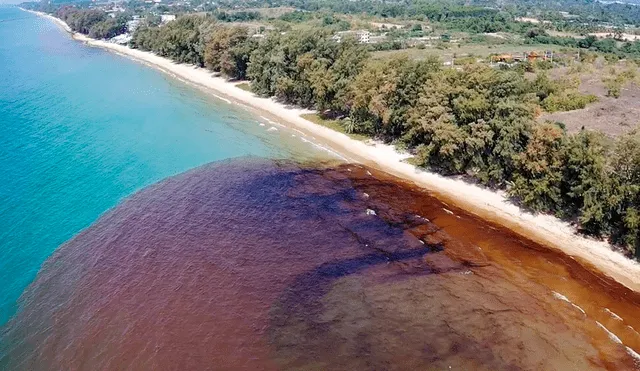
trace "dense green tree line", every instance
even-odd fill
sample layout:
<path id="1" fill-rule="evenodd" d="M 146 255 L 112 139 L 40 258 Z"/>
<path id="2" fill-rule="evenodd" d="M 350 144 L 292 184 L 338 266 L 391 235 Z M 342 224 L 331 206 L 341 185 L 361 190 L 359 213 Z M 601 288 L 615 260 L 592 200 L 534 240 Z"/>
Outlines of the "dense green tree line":
<path id="1" fill-rule="evenodd" d="M 247 30 L 219 23 L 212 17 L 189 15 L 161 27 L 148 26 L 139 28 L 132 41 L 133 47 L 152 51 L 178 61 L 204 66 L 232 78 L 249 78 L 253 91 L 260 95 L 276 97 L 283 102 L 317 109 L 340 119 L 346 131 L 370 135 L 405 146 L 414 152 L 417 164 L 448 174 L 468 175 L 489 186 L 505 188 L 515 200 L 536 211 L 548 212 L 576 220 L 587 233 L 610 235 L 615 242 L 628 246 L 636 245 L 640 226 L 640 133 L 623 136 L 612 145 L 598 134 L 584 131 L 570 136 L 558 123 L 537 123 L 536 118 L 541 109 L 566 105 L 571 109 L 572 94 L 577 94 L 571 81 L 552 81 L 543 72 L 531 80 L 519 69 L 497 69 L 482 65 L 470 65 L 458 70 L 444 67 L 438 59 L 416 61 L 401 57 L 378 60 L 370 59 L 366 48 L 349 39 L 336 43 L 325 29 L 301 28 L 284 34 L 273 32 L 262 38 L 249 37 Z"/>
<path id="2" fill-rule="evenodd" d="M 83 9 L 72 6 L 66 6 L 55 9 L 54 15 L 67 23 L 72 30 L 88 35 L 93 38 L 104 39 L 113 37 L 126 32 L 126 18 L 121 16 L 113 17 L 108 16 L 108 14 L 101 10 L 91 9 Z"/>
<path id="3" fill-rule="evenodd" d="M 224 22 L 241 22 L 252 21 L 261 19 L 260 13 L 253 11 L 241 11 L 235 12 L 215 11 L 213 13 L 216 18 L 217 19 Z"/>
<path id="4" fill-rule="evenodd" d="M 563 28 L 574 31 L 582 25 L 587 24 L 595 25 L 604 23 L 619 24 L 629 24 L 640 25 L 640 8 L 637 1 L 633 4 L 634 0 L 629 0 L 624 2 L 608 2 L 593 0 L 512 0 L 508 2 L 515 6 L 521 14 L 533 13 L 544 14 L 544 18 L 550 21 L 564 23 Z M 569 13 L 574 16 L 569 19 L 559 13 L 560 11 Z"/>
<path id="5" fill-rule="evenodd" d="M 492 30 L 512 30 L 527 26 L 512 21 L 513 17 L 533 14 L 554 23 L 561 31 L 594 32 L 604 23 L 619 25 L 630 24 L 640 25 L 640 8 L 635 4 L 600 2 L 596 0 L 512 0 L 508 1 L 482 0 L 463 1 L 459 0 L 406 0 L 389 2 L 372 0 L 346 1 L 333 0 L 223 0 L 218 2 L 219 6 L 232 9 L 246 7 L 269 7 L 288 6 L 310 12 L 326 10 L 342 14 L 360 14 L 365 13 L 382 17 L 428 20 L 442 24 L 446 27 L 481 32 L 497 32 Z M 567 18 L 560 11 L 570 12 L 575 17 Z"/>
<path id="6" fill-rule="evenodd" d="M 141 25 L 134 34 L 130 45 L 136 48 L 153 51 L 157 54 L 171 59 L 181 63 L 188 63 L 203 67 L 204 65 L 204 53 L 205 37 L 209 32 L 209 28 L 213 27 L 213 19 L 197 15 L 186 15 L 177 18 L 176 20 L 161 26 Z"/>
<path id="7" fill-rule="evenodd" d="M 575 48 L 587 49 L 592 51 L 614 55 L 621 59 L 628 56 L 636 58 L 640 58 L 640 41 L 624 42 L 620 47 L 615 39 L 611 38 L 599 39 L 592 35 L 587 36 L 581 39 L 571 37 L 551 36 L 541 29 L 535 28 L 528 30 L 525 34 L 525 42 L 535 44 L 552 44 Z"/>

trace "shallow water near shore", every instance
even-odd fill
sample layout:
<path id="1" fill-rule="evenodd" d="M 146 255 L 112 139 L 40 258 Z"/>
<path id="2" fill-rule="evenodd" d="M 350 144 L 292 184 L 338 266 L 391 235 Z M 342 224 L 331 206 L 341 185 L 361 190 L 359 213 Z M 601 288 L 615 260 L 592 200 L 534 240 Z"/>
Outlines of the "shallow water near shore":
<path id="1" fill-rule="evenodd" d="M 574 261 L 441 203 L 424 191 L 382 173 L 356 165 L 317 164 L 249 158 L 214 163 L 162 181 L 135 194 L 54 253 L 21 299 L 20 311 L 4 328 L 0 345 L 0 369 L 204 369 L 407 370 L 411 369 L 506 370 L 634 370 L 640 345 L 639 297 L 621 286 L 586 270 Z"/>

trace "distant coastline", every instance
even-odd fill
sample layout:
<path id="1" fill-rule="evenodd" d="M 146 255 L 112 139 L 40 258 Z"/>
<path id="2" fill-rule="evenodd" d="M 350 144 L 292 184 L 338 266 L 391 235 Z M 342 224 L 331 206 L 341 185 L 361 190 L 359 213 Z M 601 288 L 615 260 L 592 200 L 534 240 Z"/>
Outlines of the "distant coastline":
<path id="1" fill-rule="evenodd" d="M 534 241 L 562 252 L 590 267 L 598 270 L 634 291 L 640 292 L 640 264 L 629 259 L 614 251 L 607 242 L 584 237 L 577 234 L 574 227 L 550 215 L 535 215 L 524 211 L 506 198 L 504 193 L 491 190 L 454 178 L 448 178 L 418 168 L 405 162 L 406 156 L 391 146 L 378 143 L 358 141 L 338 132 L 305 119 L 300 115 L 311 111 L 286 106 L 272 99 L 259 97 L 238 87 L 236 83 L 212 75 L 210 71 L 190 65 L 179 64 L 151 53 L 95 39 L 73 32 L 65 22 L 48 14 L 22 9 L 53 21 L 74 38 L 90 46 L 103 48 L 151 66 L 177 78 L 200 87 L 219 98 L 236 102 L 264 114 L 281 120 L 310 135 L 350 160 L 368 165 L 417 184 L 432 192 L 442 200 L 497 224 L 504 226 Z"/>
<path id="2" fill-rule="evenodd" d="M 30 10 L 19 7 L 22 10 L 30 13 L 35 14 L 41 17 L 46 18 L 50 20 L 58 25 L 67 32 L 73 35 L 74 34 L 72 30 L 68 25 L 68 24 L 60 19 L 53 16 L 47 13 Z"/>

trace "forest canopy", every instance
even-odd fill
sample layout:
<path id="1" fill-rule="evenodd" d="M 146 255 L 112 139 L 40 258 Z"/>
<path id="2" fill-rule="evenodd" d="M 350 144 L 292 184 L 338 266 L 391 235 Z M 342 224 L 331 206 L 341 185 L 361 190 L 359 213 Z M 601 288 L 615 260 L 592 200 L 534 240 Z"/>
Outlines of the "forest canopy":
<path id="1" fill-rule="evenodd" d="M 93 38 L 102 39 L 112 38 L 126 31 L 126 17 L 109 17 L 103 10 L 77 8 L 72 6 L 67 6 L 56 9 L 54 15 L 66 22 L 73 31 L 88 35 Z"/>

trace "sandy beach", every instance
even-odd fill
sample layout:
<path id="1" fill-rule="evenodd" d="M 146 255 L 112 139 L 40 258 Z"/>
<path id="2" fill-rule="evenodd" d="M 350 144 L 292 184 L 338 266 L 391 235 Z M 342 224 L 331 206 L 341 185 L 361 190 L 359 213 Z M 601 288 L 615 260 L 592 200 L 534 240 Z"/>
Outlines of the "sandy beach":
<path id="1" fill-rule="evenodd" d="M 640 292 L 640 265 L 617 252 L 606 242 L 579 236 L 574 227 L 550 215 L 532 214 L 524 211 L 506 198 L 504 192 L 498 192 L 468 183 L 460 179 L 444 177 L 418 168 L 405 162 L 407 155 L 398 152 L 392 146 L 371 142 L 364 142 L 352 139 L 348 136 L 304 119 L 300 115 L 309 111 L 286 106 L 271 99 L 258 97 L 250 92 L 238 88 L 236 83 L 214 76 L 207 70 L 184 64 L 177 64 L 170 60 L 150 53 L 72 33 L 73 38 L 94 47 L 98 47 L 117 53 L 158 69 L 172 76 L 200 87 L 213 94 L 233 101 L 302 131 L 350 160 L 373 167 L 415 183 L 436 195 L 443 201 L 477 215 L 482 218 L 506 227 L 536 242 L 561 251 L 587 266 L 598 270 L 636 292 Z M 70 33 L 70 28 L 61 20 L 43 13 L 36 13 L 51 20 Z"/>

